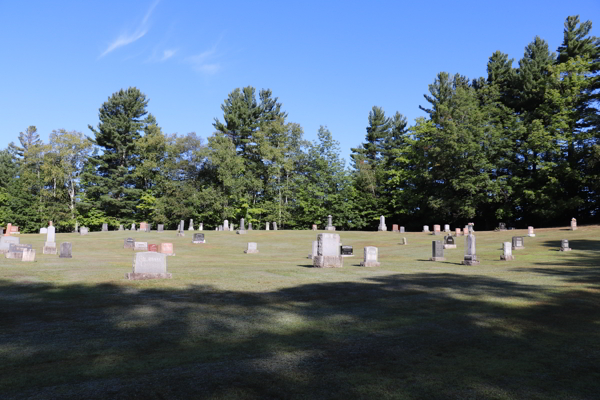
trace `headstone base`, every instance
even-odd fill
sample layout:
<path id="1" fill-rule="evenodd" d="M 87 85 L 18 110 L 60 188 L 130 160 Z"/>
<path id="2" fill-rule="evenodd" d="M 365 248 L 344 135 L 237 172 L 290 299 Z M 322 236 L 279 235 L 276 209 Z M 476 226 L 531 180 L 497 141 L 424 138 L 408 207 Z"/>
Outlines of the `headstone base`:
<path id="1" fill-rule="evenodd" d="M 343 256 L 314 256 L 313 259 L 313 267 L 318 268 L 339 268 L 343 267 Z"/>
<path id="2" fill-rule="evenodd" d="M 245 230 L 238 230 L 237 229 L 236 234 L 245 234 L 248 232 Z"/>
<path id="3" fill-rule="evenodd" d="M 203 244 L 207 242 L 204 240 L 200 241 L 192 241 L 193 244 Z"/>
<path id="4" fill-rule="evenodd" d="M 441 232 L 435 231 L 431 234 L 433 235 L 437 235 L 436 236 L 441 234 Z"/>
<path id="5" fill-rule="evenodd" d="M 457 245 L 456 244 L 452 245 L 448 244 L 443 245 L 443 248 L 446 249 L 456 249 L 457 247 Z"/>
<path id="6" fill-rule="evenodd" d="M 382 226 L 384 227 L 378 227 L 378 231 L 387 231 L 387 226 Z"/>
<path id="7" fill-rule="evenodd" d="M 5 258 L 10 259 L 22 259 L 23 255 L 23 252 L 11 252 L 9 251 L 5 253 Z"/>
<path id="8" fill-rule="evenodd" d="M 59 258 L 72 258 L 72 255 L 70 254 L 61 254 L 60 253 Z"/>
<path id="9" fill-rule="evenodd" d="M 24 249 L 22 257 L 22 261 L 25 262 L 34 262 L 35 260 L 36 253 L 34 249 L 29 250 L 25 249 Z"/>
<path id="10" fill-rule="evenodd" d="M 131 280 L 138 280 L 159 279 L 171 279 L 173 274 L 169 273 L 126 273 L 125 275 L 126 279 Z"/>
<path id="11" fill-rule="evenodd" d="M 513 245 L 512 250 L 520 250 L 526 248 L 523 246 L 514 246 Z"/>
<path id="12" fill-rule="evenodd" d="M 259 253 L 259 250 L 255 250 L 251 249 L 253 250 L 244 250 L 244 253 L 249 254 L 255 253 Z"/>
<path id="13" fill-rule="evenodd" d="M 562 248 L 562 247 L 558 250 L 561 251 L 570 251 L 573 249 L 569 248 Z"/>
<path id="14" fill-rule="evenodd" d="M 501 254 L 500 259 L 504 261 L 509 261 L 514 260 L 514 256 L 510 255 L 506 256 Z"/>
<path id="15" fill-rule="evenodd" d="M 362 261 L 359 265 L 363 267 L 380 267 L 380 263 L 379 262 L 371 261 L 366 261 L 368 262 Z"/>
<path id="16" fill-rule="evenodd" d="M 178 232 L 177 235 L 177 237 L 184 237 L 185 235 L 186 234 L 182 232 Z"/>
<path id="17" fill-rule="evenodd" d="M 444 257 L 432 257 L 428 260 L 431 261 L 446 261 L 446 258 Z"/>
<path id="18" fill-rule="evenodd" d="M 463 265 L 473 266 L 480 265 L 480 261 L 474 260 L 464 260 L 460 263 Z"/>
<path id="19" fill-rule="evenodd" d="M 537 235 L 533 234 L 529 234 L 526 236 L 530 237 L 534 237 Z"/>
<path id="20" fill-rule="evenodd" d="M 43 248 L 43 254 L 53 254 L 51 255 L 57 254 L 57 252 L 56 243 L 52 243 L 46 242 Z"/>

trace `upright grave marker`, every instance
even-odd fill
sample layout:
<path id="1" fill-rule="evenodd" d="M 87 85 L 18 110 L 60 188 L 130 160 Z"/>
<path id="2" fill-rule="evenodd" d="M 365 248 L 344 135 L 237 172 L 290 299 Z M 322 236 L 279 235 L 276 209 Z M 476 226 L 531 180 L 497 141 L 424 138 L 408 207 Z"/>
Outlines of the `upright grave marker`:
<path id="1" fill-rule="evenodd" d="M 433 235 L 440 235 L 441 233 L 441 228 L 439 224 L 435 224 L 433 228 L 434 228 Z"/>
<path id="2" fill-rule="evenodd" d="M 462 235 L 462 230 L 459 228 L 455 228 L 455 236 L 457 237 Z"/>
<path id="3" fill-rule="evenodd" d="M 62 244 L 61 242 L 59 257 L 62 258 L 72 258 L 72 244 L 69 242 L 63 242 Z"/>
<path id="4" fill-rule="evenodd" d="M 277 223 L 275 222 L 273 222 L 273 230 L 276 231 L 278 230 Z"/>
<path id="5" fill-rule="evenodd" d="M 335 231 L 336 229 L 336 227 L 332 225 L 332 216 L 330 215 L 328 215 L 328 223 L 325 229 L 325 230 L 330 231 Z"/>
<path id="6" fill-rule="evenodd" d="M 450 226 L 449 224 L 445 224 L 444 227 L 444 232 L 447 233 L 451 232 Z"/>
<path id="7" fill-rule="evenodd" d="M 17 244 L 11 243 L 10 242 L 8 251 L 5 255 L 6 258 L 13 259 L 22 259 L 24 250 L 32 250 L 32 245 L 28 244 Z"/>
<path id="8" fill-rule="evenodd" d="M 241 218 L 240 221 L 240 226 L 238 230 L 237 229 L 236 234 L 246 234 L 245 223 L 245 222 L 244 218 Z"/>
<path id="9" fill-rule="evenodd" d="M 134 242 L 134 251 L 148 251 L 148 243 L 146 242 Z"/>
<path id="10" fill-rule="evenodd" d="M 269 222 L 266 222 L 265 225 L 265 230 L 268 231 L 270 230 Z"/>
<path id="11" fill-rule="evenodd" d="M 501 255 L 500 259 L 506 261 L 514 260 L 514 256 L 512 254 L 512 246 L 511 242 L 504 242 L 502 243 L 503 247 L 503 255 Z"/>
<path id="12" fill-rule="evenodd" d="M 407 245 L 407 241 L 406 237 L 403 237 L 400 244 L 403 245 Z"/>
<path id="13" fill-rule="evenodd" d="M 190 219 L 189 224 L 188 231 L 192 231 L 194 230 L 193 219 Z"/>
<path id="14" fill-rule="evenodd" d="M 248 242 L 247 244 L 247 248 L 244 252 L 244 253 L 249 254 L 255 253 L 259 253 L 256 242 Z"/>
<path id="15" fill-rule="evenodd" d="M 433 261 L 445 261 L 444 254 L 443 250 L 444 250 L 443 246 L 441 241 L 437 240 L 438 241 L 432 241 L 432 257 L 428 260 Z"/>
<path id="16" fill-rule="evenodd" d="M 0 237 L 0 253 L 6 253 L 8 252 L 10 248 L 10 244 L 19 244 L 20 242 L 20 238 L 16 237 L 8 236 L 2 236 L 4 237 Z"/>
<path id="17" fill-rule="evenodd" d="M 25 262 L 34 262 L 36 254 L 35 249 L 24 249 L 22 255 L 22 261 Z"/>
<path id="18" fill-rule="evenodd" d="M 342 258 L 343 257 L 349 257 L 354 256 L 353 253 L 353 246 L 346 245 L 342 245 L 340 250 Z"/>
<path id="19" fill-rule="evenodd" d="M 516 237 L 512 237 L 512 248 L 513 250 L 517 250 L 524 249 L 524 241 L 523 237 L 519 236 L 514 236 Z"/>
<path id="20" fill-rule="evenodd" d="M 392 227 L 392 232 L 397 232 L 399 231 L 398 226 L 397 224 L 393 224 Z"/>
<path id="21" fill-rule="evenodd" d="M 248 231 L 252 231 L 253 229 L 252 224 L 250 221 L 248 224 Z"/>
<path id="22" fill-rule="evenodd" d="M 466 244 L 465 247 L 465 252 L 464 259 L 460 264 L 472 266 L 474 265 L 478 265 L 481 263 L 477 260 L 476 251 L 476 240 L 474 234 L 468 234 L 465 239 Z"/>
<path id="23" fill-rule="evenodd" d="M 180 223 L 179 223 L 177 236 L 179 237 L 183 237 L 185 236 L 184 229 L 184 221 L 182 220 L 180 220 Z"/>
<path id="24" fill-rule="evenodd" d="M 134 249 L 135 245 L 135 241 L 134 238 L 127 238 L 124 240 L 124 244 L 123 248 L 126 249 Z"/>
<path id="25" fill-rule="evenodd" d="M 171 279 L 173 274 L 167 273 L 167 268 L 166 255 L 161 253 L 147 252 L 135 253 L 133 261 L 133 272 L 125 275 L 126 278 L 130 280 L 159 279 Z"/>
<path id="26" fill-rule="evenodd" d="M 423 227 L 423 231 L 422 232 L 427 233 L 431 232 L 429 231 L 429 227 L 428 225 L 424 225 Z"/>
<path id="27" fill-rule="evenodd" d="M 564 239 L 562 241 L 561 239 L 561 244 L 560 251 L 569 251 L 573 250 L 569 247 L 569 243 L 568 240 Z"/>
<path id="28" fill-rule="evenodd" d="M 52 221 L 50 221 L 47 231 L 48 231 L 46 241 L 43 248 L 43 254 L 55 254 L 57 253 L 57 249 L 55 239 L 55 228 L 52 224 Z"/>
<path id="29" fill-rule="evenodd" d="M 194 233 L 192 243 L 197 244 L 201 244 L 206 243 L 205 241 L 205 237 L 204 233 Z"/>
<path id="30" fill-rule="evenodd" d="M 313 266 L 319 268 L 328 268 L 343 267 L 343 258 L 340 254 L 340 237 L 338 234 L 328 233 L 317 234 L 317 255 L 313 259 Z"/>
<path id="31" fill-rule="evenodd" d="M 80 237 L 81 236 L 86 235 L 89 233 L 89 228 L 83 226 L 79 228 Z"/>
<path id="32" fill-rule="evenodd" d="M 446 249 L 456 249 L 456 246 L 457 248 L 454 238 L 450 235 L 448 235 L 444 237 L 444 243 L 443 248 Z"/>
<path id="33" fill-rule="evenodd" d="M 570 229 L 574 231 L 575 230 L 577 230 L 577 220 L 574 218 L 572 218 L 570 225 Z"/>
<path id="34" fill-rule="evenodd" d="M 309 257 L 307 258 L 312 259 L 317 255 L 318 251 L 318 241 L 313 241 L 312 244 L 312 253 L 307 256 Z"/>
<path id="35" fill-rule="evenodd" d="M 156 244 L 148 244 L 148 251 L 151 252 L 158 252 L 158 245 Z"/>
<path id="36" fill-rule="evenodd" d="M 381 265 L 378 261 L 378 248 L 373 246 L 367 246 L 365 247 L 364 248 L 364 259 L 360 264 L 360 266 L 367 267 L 378 267 Z"/>
<path id="37" fill-rule="evenodd" d="M 528 235 L 526 236 L 530 237 L 534 237 L 536 236 L 534 232 L 534 228 L 533 226 L 529 226 L 528 229 Z"/>
<path id="38" fill-rule="evenodd" d="M 103 223 L 102 226 L 102 231 L 104 232 L 108 231 L 108 227 L 107 223 Z"/>
<path id="39" fill-rule="evenodd" d="M 405 233 L 405 227 L 404 226 L 400 226 L 400 233 Z"/>
<path id="40" fill-rule="evenodd" d="M 164 254 L 168 256 L 175 256 L 173 244 L 171 243 L 161 243 L 158 248 L 158 252 Z"/>
<path id="41" fill-rule="evenodd" d="M 223 230 L 225 231 L 229 231 L 229 222 L 226 218 L 223 223 Z"/>
<path id="42" fill-rule="evenodd" d="M 387 231 L 387 227 L 385 223 L 385 218 L 382 214 L 380 217 L 380 222 L 378 227 L 378 231 Z"/>
<path id="43" fill-rule="evenodd" d="M 159 232 L 163 232 L 164 230 L 164 224 L 158 224 L 157 227 L 157 231 Z"/>

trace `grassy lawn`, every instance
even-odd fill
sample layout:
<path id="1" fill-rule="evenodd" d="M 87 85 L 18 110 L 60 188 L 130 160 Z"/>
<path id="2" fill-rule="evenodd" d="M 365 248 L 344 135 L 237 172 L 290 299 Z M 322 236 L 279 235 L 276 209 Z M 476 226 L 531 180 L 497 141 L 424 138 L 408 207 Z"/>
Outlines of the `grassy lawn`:
<path id="1" fill-rule="evenodd" d="M 463 266 L 464 238 L 457 238 L 458 249 L 445 251 L 446 262 L 429 262 L 432 239 L 443 239 L 422 233 L 339 232 L 343 244 L 354 246 L 355 257 L 345 258 L 343 269 L 312 269 L 308 256 L 316 231 L 254 231 L 242 236 L 231 232 L 205 231 L 207 244 L 192 244 L 192 232 L 177 238 L 175 232 L 94 232 L 86 236 L 58 233 L 56 242 L 73 242 L 73 259 L 41 254 L 46 235 L 20 235 L 21 243 L 32 243 L 38 255 L 35 264 L 0 257 L 0 398 L 147 399 L 209 398 L 232 399 L 599 399 L 600 391 L 600 226 L 585 226 L 574 232 L 564 229 L 536 229 L 536 238 L 525 238 L 525 249 L 513 251 L 516 261 L 500 261 L 501 243 L 517 235 L 526 236 L 526 231 L 476 232 L 479 266 Z M 173 242 L 176 256 L 167 258 L 171 280 L 126 281 L 123 274 L 132 270 L 133 251 L 121 248 L 127 236 L 150 243 Z M 379 247 L 380 268 L 358 267 L 367 244 Z M 244 254 L 248 240 L 257 242 L 260 254 Z M 572 252 L 558 252 L 561 238 L 569 239 Z M 401 237 L 407 237 L 408 246 L 399 245 Z"/>

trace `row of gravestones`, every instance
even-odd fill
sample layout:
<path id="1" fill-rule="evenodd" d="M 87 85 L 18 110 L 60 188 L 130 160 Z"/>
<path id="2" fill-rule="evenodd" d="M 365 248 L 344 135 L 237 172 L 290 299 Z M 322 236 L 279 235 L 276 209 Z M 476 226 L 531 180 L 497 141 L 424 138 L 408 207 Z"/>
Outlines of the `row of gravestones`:
<path id="1" fill-rule="evenodd" d="M 33 249 L 31 244 L 20 244 L 20 238 L 9 236 L 0 237 L 0 253 L 5 254 L 5 258 L 12 259 L 19 259 L 23 261 L 31 262 L 35 261 L 36 253 L 35 249 Z M 69 242 L 64 242 L 60 244 L 59 258 L 72 258 L 72 244 Z M 56 246 L 53 252 L 48 252 L 47 246 L 44 246 L 44 254 L 56 254 Z"/>

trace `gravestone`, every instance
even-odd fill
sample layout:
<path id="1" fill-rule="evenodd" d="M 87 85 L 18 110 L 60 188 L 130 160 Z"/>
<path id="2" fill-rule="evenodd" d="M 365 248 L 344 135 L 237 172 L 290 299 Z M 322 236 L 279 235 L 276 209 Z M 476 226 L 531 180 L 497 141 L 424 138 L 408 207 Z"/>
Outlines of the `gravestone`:
<path id="1" fill-rule="evenodd" d="M 385 218 L 382 214 L 380 217 L 380 222 L 378 227 L 378 231 L 387 231 L 387 227 L 385 223 Z"/>
<path id="2" fill-rule="evenodd" d="M 40 234 L 47 234 L 48 231 L 47 228 L 40 228 L 39 233 Z"/>
<path id="3" fill-rule="evenodd" d="M 433 228 L 434 229 L 433 234 L 434 235 L 440 235 L 441 233 L 441 229 L 440 225 L 436 224 L 435 224 Z"/>
<path id="4" fill-rule="evenodd" d="M 445 224 L 444 227 L 444 232 L 447 233 L 451 232 L 450 226 L 449 224 Z"/>
<path id="5" fill-rule="evenodd" d="M 405 227 L 404 226 L 400 226 L 400 233 L 405 233 Z"/>
<path id="6" fill-rule="evenodd" d="M 148 251 L 148 243 L 146 242 L 134 242 L 134 251 Z"/>
<path id="7" fill-rule="evenodd" d="M 166 255 L 161 253 L 147 252 L 142 253 L 138 253 L 134 255 L 133 264 L 133 272 L 125 275 L 126 279 L 133 280 L 158 279 L 171 279 L 173 274 L 167 273 L 167 268 Z"/>
<path id="8" fill-rule="evenodd" d="M 343 258 L 340 254 L 340 238 L 339 234 L 327 233 L 317 234 L 317 254 L 313 258 L 313 267 L 320 268 L 328 268 L 343 267 Z"/>
<path id="9" fill-rule="evenodd" d="M 194 230 L 193 219 L 190 219 L 189 224 L 188 230 L 191 231 L 193 231 Z"/>
<path id="10" fill-rule="evenodd" d="M 250 221 L 248 224 L 248 230 L 251 231 L 253 230 L 252 224 Z"/>
<path id="11" fill-rule="evenodd" d="M 443 261 L 447 260 L 444 257 L 444 251 L 443 253 L 444 248 L 441 241 L 437 240 L 438 241 L 432 241 L 432 257 L 428 260 L 433 261 Z"/>
<path id="12" fill-rule="evenodd" d="M 104 232 L 108 231 L 108 227 L 107 223 L 103 223 L 102 226 L 102 231 Z"/>
<path id="13" fill-rule="evenodd" d="M 89 233 L 89 228 L 82 226 L 81 228 L 80 226 L 79 232 L 81 236 L 86 235 Z"/>
<path id="14" fill-rule="evenodd" d="M 158 245 L 156 244 L 148 244 L 148 251 L 151 252 L 158 252 Z"/>
<path id="15" fill-rule="evenodd" d="M 360 266 L 367 267 L 378 267 L 381 265 L 378 261 L 378 248 L 373 246 L 367 246 L 365 247 L 364 248 L 364 259 L 360 264 Z"/>
<path id="16" fill-rule="evenodd" d="M 117 230 L 121 231 L 124 231 L 124 226 L 123 225 L 119 225 L 119 229 Z"/>
<path id="17" fill-rule="evenodd" d="M 468 234 L 465 239 L 466 244 L 465 245 L 465 252 L 464 259 L 460 264 L 473 266 L 474 265 L 478 265 L 481 263 L 477 260 L 476 251 L 476 240 L 474 234 Z"/>
<path id="18" fill-rule="evenodd" d="M 74 231 L 75 233 L 79 232 L 79 226 L 77 221 L 76 220 Z"/>
<path id="19" fill-rule="evenodd" d="M 319 228 L 318 227 L 316 224 L 312 224 L 312 230 L 315 231 Z"/>
<path id="20" fill-rule="evenodd" d="M 231 223 L 229 229 L 229 231 L 233 231 L 231 232 L 235 231 L 235 224 L 233 223 Z"/>
<path id="21" fill-rule="evenodd" d="M 135 223 L 132 223 L 131 226 L 131 231 L 135 231 L 136 230 L 136 226 Z"/>
<path id="22" fill-rule="evenodd" d="M 244 218 L 241 218 L 240 221 L 240 226 L 238 230 L 235 232 L 238 234 L 246 234 L 245 226 L 245 222 Z"/>
<path id="23" fill-rule="evenodd" d="M 562 251 L 569 251 L 573 250 L 569 247 L 569 243 L 568 240 L 564 239 L 562 240 L 561 241 L 561 246 L 559 250 Z"/>
<path id="24" fill-rule="evenodd" d="M 406 237 L 403 237 L 400 244 L 403 245 L 407 245 L 407 241 Z"/>
<path id="25" fill-rule="evenodd" d="M 8 223 L 6 229 L 5 235 L 8 236 L 10 236 L 11 232 L 12 223 Z"/>
<path id="26" fill-rule="evenodd" d="M 428 225 L 424 225 L 423 227 L 423 231 L 422 232 L 427 233 L 431 232 L 429 231 L 429 227 Z"/>
<path id="27" fill-rule="evenodd" d="M 534 227 L 532 226 L 528 226 L 528 235 L 526 236 L 530 237 L 534 237 L 536 236 L 534 232 Z"/>
<path id="28" fill-rule="evenodd" d="M 203 231 L 203 223 L 200 223 L 199 228 L 200 231 Z"/>
<path id="29" fill-rule="evenodd" d="M 468 232 L 469 234 L 473 234 L 474 232 L 474 227 L 473 223 L 469 223 L 467 226 Z"/>
<path id="30" fill-rule="evenodd" d="M 219 225 L 217 228 L 218 231 L 223 231 L 223 225 Z"/>
<path id="31" fill-rule="evenodd" d="M 1 238 L 4 234 L 3 235 L 4 229 L 3 227 L 0 227 L 0 236 Z"/>
<path id="32" fill-rule="evenodd" d="M 500 221 L 498 228 L 498 230 L 502 231 L 506 231 L 507 230 L 506 225 L 505 223 L 501 222 Z"/>
<path id="33" fill-rule="evenodd" d="M 342 245 L 340 249 L 340 254 L 341 252 L 342 257 L 347 257 L 354 256 L 353 253 L 353 246 L 343 245 Z"/>
<path id="34" fill-rule="evenodd" d="M 465 226 L 463 229 L 463 236 L 468 236 L 470 234 L 468 226 Z"/>
<path id="35" fill-rule="evenodd" d="M 268 231 L 270 230 L 269 222 L 266 222 L 265 225 L 265 230 Z"/>
<path id="36" fill-rule="evenodd" d="M 229 231 L 229 222 L 226 218 L 223 223 L 223 230 L 225 231 Z"/>
<path id="37" fill-rule="evenodd" d="M 135 245 L 135 241 L 134 238 L 127 238 L 124 240 L 124 244 L 123 248 L 126 249 L 134 249 Z"/>
<path id="38" fill-rule="evenodd" d="M 574 218 L 572 218 L 570 225 L 570 229 L 574 231 L 575 230 L 577 230 L 577 220 Z"/>
<path id="39" fill-rule="evenodd" d="M 397 232 L 399 231 L 398 226 L 397 224 L 393 224 L 392 227 L 392 232 Z"/>
<path id="40" fill-rule="evenodd" d="M 11 226 L 10 230 L 10 234 L 12 235 L 16 235 L 20 234 L 19 229 L 19 227 L 17 226 Z"/>
<path id="41" fill-rule="evenodd" d="M 462 235 L 462 230 L 459 228 L 455 228 L 455 236 L 457 236 L 457 237 Z"/>
<path id="42" fill-rule="evenodd" d="M 308 255 L 309 260 L 310 259 L 312 259 L 317 255 L 318 249 L 318 241 L 313 241 L 312 244 L 312 253 Z"/>
<path id="43" fill-rule="evenodd" d="M 163 232 L 164 230 L 164 224 L 158 224 L 157 229 L 158 232 Z"/>
<path id="44" fill-rule="evenodd" d="M 139 231 L 144 231 L 144 233 L 147 229 L 147 223 L 145 222 L 141 222 L 139 227 Z"/>
<path id="45" fill-rule="evenodd" d="M 0 253 L 6 253 L 8 252 L 10 248 L 10 244 L 19 244 L 20 242 L 20 238 L 16 237 L 8 236 L 2 236 L 4 237 L 0 237 Z"/>
<path id="46" fill-rule="evenodd" d="M 456 246 L 457 248 L 454 238 L 450 235 L 448 235 L 444 237 L 444 243 L 443 248 L 446 249 L 456 249 Z"/>
<path id="47" fill-rule="evenodd" d="M 514 256 L 512 254 L 512 246 L 511 242 L 504 242 L 502 243 L 503 247 L 503 253 L 500 258 L 502 260 L 507 261 L 514 260 Z"/>
<path id="48" fill-rule="evenodd" d="M 330 215 L 328 215 L 328 223 L 325 229 L 326 230 L 331 231 L 335 231 L 336 229 L 336 227 L 332 225 L 332 216 Z"/>
<path id="49" fill-rule="evenodd" d="M 47 227 L 47 232 L 48 230 L 46 241 L 43 248 L 43 254 L 56 254 L 57 252 L 56 244 L 55 239 L 55 227 L 51 225 Z"/>
<path id="50" fill-rule="evenodd" d="M 62 244 L 61 242 L 59 257 L 62 258 L 72 258 L 72 244 L 69 242 L 63 242 Z"/>
<path id="51" fill-rule="evenodd" d="M 277 228 L 277 223 L 275 222 L 273 222 L 273 230 L 275 231 L 279 230 Z"/>
<path id="52" fill-rule="evenodd" d="M 201 244 L 206 243 L 205 240 L 205 235 L 202 233 L 194 233 L 192 243 L 197 244 Z"/>
<path id="53" fill-rule="evenodd" d="M 247 249 L 243 252 L 247 254 L 255 253 L 259 253 L 256 242 L 248 242 L 247 245 Z"/>
<path id="54" fill-rule="evenodd" d="M 25 262 L 34 262 L 35 260 L 36 253 L 35 249 L 24 249 L 22 253 L 22 261 Z"/>
<path id="55" fill-rule="evenodd" d="M 181 220 L 180 221 L 178 228 L 177 236 L 179 237 L 183 237 L 185 236 L 184 229 L 184 222 L 185 221 Z"/>
<path id="56" fill-rule="evenodd" d="M 24 250 L 32 250 L 32 245 L 28 244 L 17 244 L 11 243 L 10 242 L 8 251 L 5 255 L 6 258 L 13 259 L 22 259 Z"/>
<path id="57" fill-rule="evenodd" d="M 517 250 L 524 249 L 524 241 L 523 237 L 519 236 L 514 236 L 516 237 L 512 237 L 512 248 L 513 250 Z"/>
<path id="58" fill-rule="evenodd" d="M 147 223 L 146 228 L 146 232 L 151 232 L 152 224 L 153 223 Z"/>
<path id="59" fill-rule="evenodd" d="M 175 256 L 173 244 L 171 243 L 161 243 L 158 248 L 158 252 L 162 254 L 164 254 L 168 256 Z"/>

